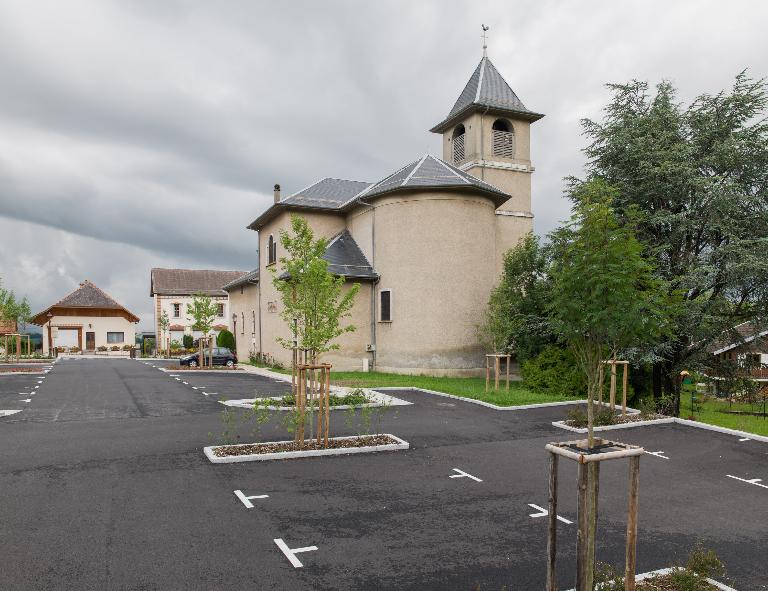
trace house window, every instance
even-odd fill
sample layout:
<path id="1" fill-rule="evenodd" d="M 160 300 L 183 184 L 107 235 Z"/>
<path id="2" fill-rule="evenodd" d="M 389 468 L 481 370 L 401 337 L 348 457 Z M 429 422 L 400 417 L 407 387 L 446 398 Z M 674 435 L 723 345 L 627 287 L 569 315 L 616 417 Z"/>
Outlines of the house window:
<path id="1" fill-rule="evenodd" d="M 124 332 L 107 332 L 107 344 L 118 344 L 124 342 Z"/>
<path id="2" fill-rule="evenodd" d="M 224 305 L 223 303 L 219 303 L 218 305 L 217 303 L 217 315 L 220 319 L 224 317 Z"/>
<path id="3" fill-rule="evenodd" d="M 174 303 L 173 306 L 173 317 L 175 318 L 179 318 L 180 316 L 180 304 L 178 303 Z"/>
<path id="4" fill-rule="evenodd" d="M 241 313 L 241 334 L 244 334 L 244 313 Z"/>
<path id="5" fill-rule="evenodd" d="M 268 241 L 268 265 L 276 263 L 276 244 L 273 235 L 270 235 Z"/>
<path id="6" fill-rule="evenodd" d="M 392 295 L 390 289 L 382 289 L 380 292 L 380 322 L 392 322 Z"/>
<path id="7" fill-rule="evenodd" d="M 465 160 L 465 129 L 463 124 L 459 124 L 454 130 L 452 135 L 453 149 L 453 161 L 455 164 L 459 164 Z"/>
<path id="8" fill-rule="evenodd" d="M 512 159 L 515 157 L 515 138 L 513 129 L 509 122 L 503 119 L 497 119 L 492 126 L 492 151 L 494 156 Z"/>

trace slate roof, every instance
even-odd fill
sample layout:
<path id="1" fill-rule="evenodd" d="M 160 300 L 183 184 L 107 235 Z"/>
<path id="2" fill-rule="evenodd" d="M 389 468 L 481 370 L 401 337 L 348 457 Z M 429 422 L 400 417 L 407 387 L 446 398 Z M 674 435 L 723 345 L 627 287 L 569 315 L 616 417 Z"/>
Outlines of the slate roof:
<path id="1" fill-rule="evenodd" d="M 162 295 L 192 295 L 199 293 L 211 296 L 226 296 L 227 294 L 221 287 L 243 276 L 245 272 L 241 271 L 199 270 L 152 268 L 151 273 L 150 296 L 157 294 Z"/>
<path id="2" fill-rule="evenodd" d="M 238 287 L 242 285 L 251 284 L 257 283 L 259 279 L 259 269 L 254 270 L 244 274 L 238 278 L 223 285 L 222 288 L 225 291 L 229 291 Z"/>
<path id="3" fill-rule="evenodd" d="M 465 117 L 470 111 L 487 108 L 500 113 L 506 113 L 532 122 L 541 119 L 544 115 L 531 111 L 527 108 L 501 75 L 488 57 L 483 57 L 456 101 L 448 116 L 430 131 L 441 133 Z"/>
<path id="4" fill-rule="evenodd" d="M 365 279 L 376 279 L 378 275 L 373 268 L 356 242 L 348 231 L 344 230 L 330 241 L 327 249 L 322 258 L 329 262 L 328 269 L 331 273 L 348 278 Z"/>
<path id="5" fill-rule="evenodd" d="M 510 195 L 483 181 L 430 154 L 426 154 L 421 158 L 411 163 L 391 174 L 380 181 L 372 185 L 358 195 L 356 199 L 367 199 L 371 197 L 402 190 L 415 190 L 432 188 L 439 189 L 453 188 L 462 189 L 470 189 L 488 194 L 500 205 L 510 198 Z"/>
<path id="6" fill-rule="evenodd" d="M 89 280 L 85 280 L 80 284 L 78 288 L 68 294 L 51 306 L 35 315 L 32 320 L 32 324 L 42 325 L 47 321 L 46 314 L 54 308 L 77 308 L 110 309 L 122 311 L 134 322 L 138 322 L 139 318 L 124 307 L 115 300 L 108 294 L 99 288 Z"/>
<path id="7" fill-rule="evenodd" d="M 320 180 L 306 188 L 281 201 L 281 204 L 315 208 L 332 209 L 340 207 L 350 199 L 370 185 L 370 183 L 365 182 L 332 178 L 328 177 Z"/>

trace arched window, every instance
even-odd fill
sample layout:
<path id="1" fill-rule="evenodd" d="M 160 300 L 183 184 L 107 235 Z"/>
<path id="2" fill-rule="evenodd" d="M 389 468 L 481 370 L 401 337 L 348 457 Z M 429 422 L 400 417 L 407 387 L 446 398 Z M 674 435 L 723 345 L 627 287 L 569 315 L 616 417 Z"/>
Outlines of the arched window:
<path id="1" fill-rule="evenodd" d="M 268 241 L 268 260 L 267 264 L 270 265 L 276 263 L 276 244 L 273 235 L 270 235 Z"/>
<path id="2" fill-rule="evenodd" d="M 502 119 L 496 119 L 492 126 L 492 151 L 494 156 L 512 159 L 515 157 L 515 140 L 513 128 L 508 120 Z"/>
<path id="3" fill-rule="evenodd" d="M 453 147 L 453 158 L 454 164 L 459 164 L 465 160 L 465 127 L 460 123 L 453 131 L 452 137 Z"/>

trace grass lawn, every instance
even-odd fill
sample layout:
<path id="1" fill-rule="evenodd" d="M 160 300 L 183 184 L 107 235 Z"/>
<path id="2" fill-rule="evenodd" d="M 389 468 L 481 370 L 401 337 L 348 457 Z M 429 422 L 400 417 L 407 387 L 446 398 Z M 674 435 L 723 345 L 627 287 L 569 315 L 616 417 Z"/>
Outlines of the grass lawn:
<path id="1" fill-rule="evenodd" d="M 762 407 L 758 408 L 756 404 L 753 410 L 749 404 L 734 403 L 730 406 L 727 400 L 713 399 L 708 399 L 700 403 L 697 412 L 691 412 L 691 401 L 689 393 L 683 392 L 681 398 L 680 416 L 684 418 L 691 418 L 709 424 L 744 431 L 768 437 L 768 418 L 757 416 L 729 414 L 723 411 L 736 410 L 747 412 L 762 412 Z"/>
<path id="2" fill-rule="evenodd" d="M 375 388 L 373 387 L 414 387 L 437 391 L 462 397 L 480 400 L 503 406 L 510 406 L 560 401 L 580 398 L 580 395 L 570 398 L 552 395 L 530 390 L 521 382 L 510 381 L 510 388 L 507 392 L 503 386 L 497 391 L 485 392 L 485 378 L 470 378 L 436 377 L 407 375 L 373 372 L 343 372 L 331 371 L 331 383 L 341 386 Z"/>

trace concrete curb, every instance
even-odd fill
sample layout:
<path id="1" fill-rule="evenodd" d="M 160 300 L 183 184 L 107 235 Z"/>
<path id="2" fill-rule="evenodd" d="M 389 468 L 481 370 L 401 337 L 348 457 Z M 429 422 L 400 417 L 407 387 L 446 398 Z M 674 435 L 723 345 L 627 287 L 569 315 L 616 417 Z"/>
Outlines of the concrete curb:
<path id="1" fill-rule="evenodd" d="M 412 390 L 466 402 L 475 404 L 496 410 L 504 411 L 534 409 L 579 404 L 585 404 L 589 401 L 585 399 L 579 399 L 568 401 L 558 401 L 547 403 L 535 403 L 527 405 L 507 406 L 501 406 L 475 399 L 468 398 L 436 391 L 410 386 L 398 386 L 396 387 L 372 387 L 368 389 L 377 391 L 400 390 Z"/>
<path id="2" fill-rule="evenodd" d="M 331 456 L 403 450 L 409 449 L 409 443 L 391 434 L 383 434 L 395 440 L 399 443 L 374 446 L 368 446 L 352 448 L 328 449 L 281 452 L 262 454 L 253 454 L 238 456 L 217 457 L 213 452 L 214 448 L 226 446 L 209 446 L 204 448 L 204 453 L 211 463 L 235 463 L 255 461 L 262 461 L 324 456 Z M 330 439 L 336 440 L 355 439 L 359 436 L 347 436 L 343 437 L 335 437 Z M 254 445 L 252 444 L 237 444 L 236 446 Z M 265 444 L 272 443 L 283 443 L 281 442 L 265 442 Z"/>
<path id="3" fill-rule="evenodd" d="M 379 392 L 368 390 L 362 390 L 370 402 L 358 405 L 346 405 L 330 406 L 329 410 L 346 410 L 352 408 L 374 408 L 412 405 L 413 403 Z M 256 398 L 250 398 L 248 399 L 232 399 L 218 402 L 226 406 L 251 409 Z M 281 411 L 286 411 L 293 410 L 294 407 L 280 406 L 261 407 L 268 410 Z M 281 400 L 283 396 L 272 396 L 259 399 L 263 400 Z"/>
<path id="4" fill-rule="evenodd" d="M 636 575 L 635 580 L 638 582 L 648 579 L 656 575 L 664 575 L 672 572 L 676 570 L 679 570 L 678 567 L 668 567 L 670 568 L 665 568 L 647 572 Z M 722 583 L 716 581 L 707 577 L 706 581 L 722 591 L 737 591 L 737 590 Z M 570 589 L 567 591 L 575 591 L 575 589 Z"/>
<path id="5" fill-rule="evenodd" d="M 673 417 L 668 417 L 663 419 L 658 419 L 613 425 L 601 426 L 593 428 L 595 432 L 665 424 L 677 424 L 721 433 L 750 439 L 768 443 L 768 436 L 764 436 L 738 430 L 712 425 L 706 423 Z M 587 428 L 578 428 L 566 425 L 564 421 L 557 421 L 550 423 L 555 427 L 577 433 L 587 433 Z"/>

